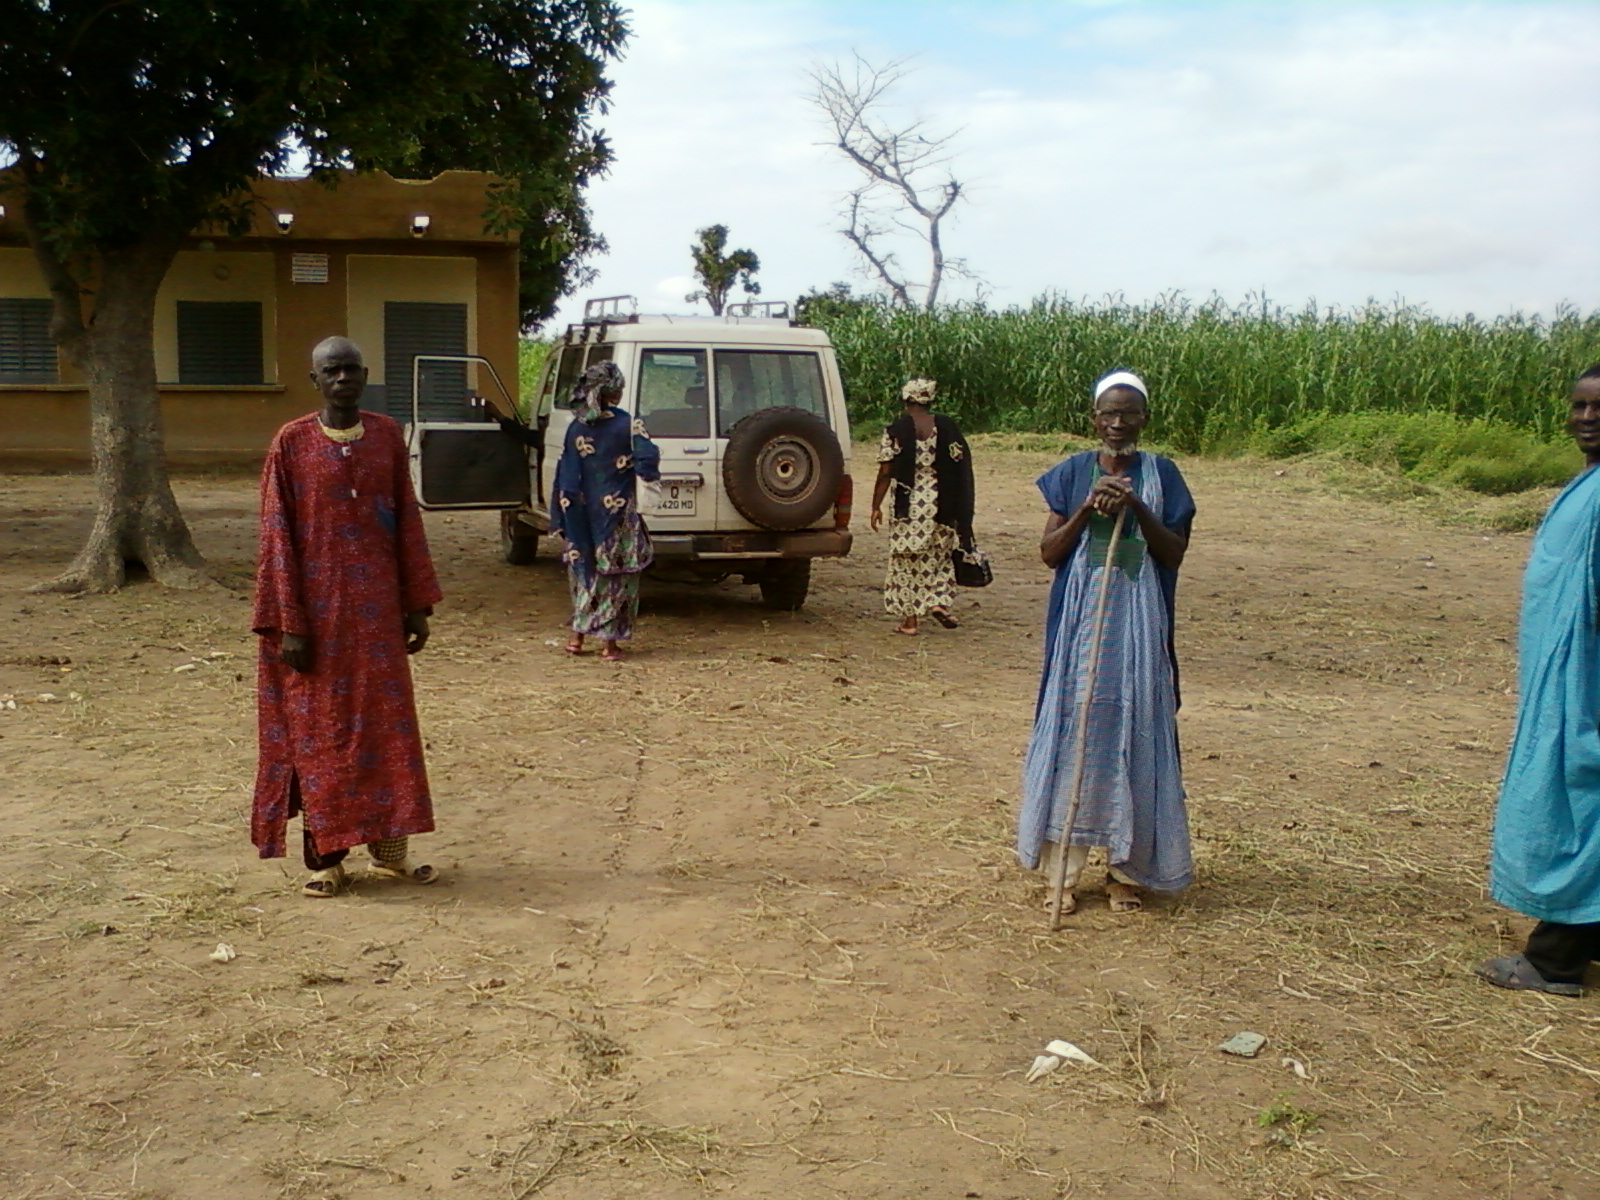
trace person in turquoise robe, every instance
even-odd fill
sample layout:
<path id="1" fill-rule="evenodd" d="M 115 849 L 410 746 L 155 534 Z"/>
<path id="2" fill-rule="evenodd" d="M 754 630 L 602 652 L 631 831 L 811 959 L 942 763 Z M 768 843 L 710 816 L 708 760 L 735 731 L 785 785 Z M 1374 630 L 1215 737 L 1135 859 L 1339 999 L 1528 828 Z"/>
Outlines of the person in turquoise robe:
<path id="1" fill-rule="evenodd" d="M 1498 987 L 1580 996 L 1588 963 L 1600 957 L 1600 603 L 1600 461 L 1600 364 L 1579 377 L 1571 393 L 1568 427 L 1588 465 L 1555 500 L 1535 535 L 1525 575 L 1519 639 L 1519 697 L 1517 721 L 1497 810 L 1491 865 L 1491 896 L 1506 907 L 1538 919 L 1521 955 L 1489 959 L 1475 973 Z"/>

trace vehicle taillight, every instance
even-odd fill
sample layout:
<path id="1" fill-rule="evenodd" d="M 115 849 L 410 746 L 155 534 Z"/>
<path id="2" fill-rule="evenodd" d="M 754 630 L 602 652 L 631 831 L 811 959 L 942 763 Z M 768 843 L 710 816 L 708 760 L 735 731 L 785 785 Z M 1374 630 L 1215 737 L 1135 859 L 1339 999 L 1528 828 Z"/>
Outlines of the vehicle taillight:
<path id="1" fill-rule="evenodd" d="M 841 531 L 849 529 L 853 508 L 853 478 L 846 473 L 842 478 L 834 505 L 835 529 Z"/>

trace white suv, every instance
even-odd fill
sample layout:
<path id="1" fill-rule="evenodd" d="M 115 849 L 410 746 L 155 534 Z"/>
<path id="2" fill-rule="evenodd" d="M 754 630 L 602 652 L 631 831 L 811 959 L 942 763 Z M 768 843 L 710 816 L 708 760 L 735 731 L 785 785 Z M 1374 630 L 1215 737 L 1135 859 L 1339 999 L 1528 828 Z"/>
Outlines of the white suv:
<path id="1" fill-rule="evenodd" d="M 629 296 L 588 301 L 583 322 L 572 325 L 551 352 L 530 411 L 537 444 L 525 447 L 483 420 L 414 420 L 409 432 L 414 479 L 423 508 L 501 508 L 505 560 L 521 566 L 535 561 L 540 536 L 548 531 L 549 487 L 570 419 L 566 401 L 583 370 L 596 361 L 614 360 L 628 381 L 621 406 L 641 419 L 662 453 L 659 497 L 642 487 L 640 509 L 652 536 L 658 574 L 716 581 L 737 575 L 758 587 L 770 608 L 800 609 L 809 588 L 811 558 L 849 553 L 852 492 L 848 415 L 834 352 L 824 331 L 793 325 L 785 305 L 736 305 L 723 317 L 653 316 L 621 311 Z M 419 376 L 428 360 L 445 356 L 420 356 L 414 369 Z"/>

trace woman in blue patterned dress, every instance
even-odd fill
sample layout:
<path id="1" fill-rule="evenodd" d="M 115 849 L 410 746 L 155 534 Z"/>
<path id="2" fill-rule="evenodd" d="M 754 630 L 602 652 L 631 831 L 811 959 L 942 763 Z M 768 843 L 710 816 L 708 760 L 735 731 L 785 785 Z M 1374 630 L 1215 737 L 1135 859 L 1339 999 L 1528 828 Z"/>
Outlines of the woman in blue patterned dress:
<path id="1" fill-rule="evenodd" d="M 572 636 L 564 648 L 573 655 L 583 653 L 585 636 L 595 636 L 603 642 L 599 658 L 613 663 L 622 659 L 617 643 L 630 639 L 638 610 L 640 576 L 653 560 L 652 546 L 636 505 L 636 480 L 659 480 L 659 452 L 641 423 L 615 404 L 624 389 L 624 376 L 613 362 L 591 364 L 572 392 L 573 415 L 556 469 L 550 509 L 550 531 L 566 540 L 562 559 L 567 568 L 573 608 Z"/>

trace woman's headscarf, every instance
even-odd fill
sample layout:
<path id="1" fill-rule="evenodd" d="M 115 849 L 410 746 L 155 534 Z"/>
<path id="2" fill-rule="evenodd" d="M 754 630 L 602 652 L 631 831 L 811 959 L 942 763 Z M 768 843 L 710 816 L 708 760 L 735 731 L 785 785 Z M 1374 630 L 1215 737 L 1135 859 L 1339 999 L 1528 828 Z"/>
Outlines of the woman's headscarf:
<path id="1" fill-rule="evenodd" d="M 574 416 L 579 420 L 591 424 L 609 414 L 604 402 L 608 397 L 615 400 L 625 388 L 625 377 L 613 361 L 602 361 L 591 364 L 574 387 L 571 396 L 571 406 Z"/>
<path id="2" fill-rule="evenodd" d="M 916 377 L 909 380 L 902 386 L 901 395 L 903 401 L 914 403 L 926 406 L 931 404 L 937 391 L 937 384 L 934 380 L 922 377 Z"/>

